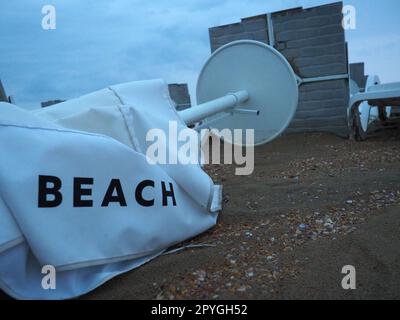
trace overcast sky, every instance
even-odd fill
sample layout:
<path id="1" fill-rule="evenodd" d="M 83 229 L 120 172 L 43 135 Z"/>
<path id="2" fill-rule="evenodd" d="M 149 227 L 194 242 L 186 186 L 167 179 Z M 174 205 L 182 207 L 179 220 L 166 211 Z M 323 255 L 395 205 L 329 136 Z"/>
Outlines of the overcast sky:
<path id="1" fill-rule="evenodd" d="M 170 83 L 189 83 L 192 95 L 199 69 L 210 54 L 208 27 L 237 22 L 243 17 L 300 6 L 309 7 L 334 2 L 326 0 L 185 0 L 122 0 L 118 1 L 98 0 L 39 1 L 35 0 L 3 0 L 1 4 L 0 33 L 0 77 L 7 92 L 15 96 L 16 103 L 27 108 L 39 107 L 40 101 L 59 98 L 68 99 L 117 83 L 135 80 L 163 78 Z M 366 73 L 378 74 L 384 82 L 400 81 L 400 0 L 345 0 L 344 4 L 353 4 L 357 10 L 357 30 L 346 31 L 349 48 L 350 62 L 366 61 Z M 53 4 L 56 9 L 57 30 L 42 30 L 42 5 Z"/>

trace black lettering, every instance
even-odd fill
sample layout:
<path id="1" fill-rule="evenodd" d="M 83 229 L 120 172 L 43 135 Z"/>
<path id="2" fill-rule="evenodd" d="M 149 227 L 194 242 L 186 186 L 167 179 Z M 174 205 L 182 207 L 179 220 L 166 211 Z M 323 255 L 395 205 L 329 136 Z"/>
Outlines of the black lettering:
<path id="1" fill-rule="evenodd" d="M 150 200 L 148 200 L 144 199 L 142 195 L 144 188 L 149 187 L 153 187 L 154 189 L 155 183 L 153 180 L 145 180 L 141 182 L 140 182 L 137 187 L 135 191 L 135 196 L 136 200 L 141 206 L 145 207 L 149 207 L 154 205 L 154 199 Z"/>
<path id="2" fill-rule="evenodd" d="M 169 186 L 170 190 L 168 191 L 166 190 L 166 186 L 164 181 L 161 182 L 162 186 L 162 194 L 163 198 L 162 203 L 163 206 L 167 206 L 168 204 L 168 197 L 171 197 L 173 202 L 173 206 L 176 206 L 176 201 L 173 188 L 173 184 L 171 183 L 169 183 Z"/>
<path id="3" fill-rule="evenodd" d="M 122 188 L 121 184 L 119 179 L 112 179 L 110 183 L 108 188 L 101 205 L 102 207 L 106 207 L 108 206 L 110 202 L 119 202 L 120 206 L 122 206 L 126 207 L 127 205 L 125 197 Z M 114 197 L 114 190 L 116 191 L 116 195 Z"/>
<path id="4" fill-rule="evenodd" d="M 62 202 L 62 195 L 60 191 L 62 185 L 62 181 L 57 177 L 55 176 L 39 175 L 38 184 L 38 207 L 43 208 L 47 207 L 47 208 L 59 206 Z M 48 195 L 53 195 L 54 199 L 50 200 L 46 199 Z M 48 183 L 52 183 L 52 187 L 47 187 Z"/>
<path id="5" fill-rule="evenodd" d="M 73 206 L 76 207 L 92 207 L 93 205 L 93 201 L 91 200 L 84 200 L 83 201 L 82 196 L 91 196 L 92 194 L 92 189 L 87 188 L 87 189 L 82 188 L 82 185 L 93 185 L 94 179 L 92 178 L 87 178 L 75 177 L 74 180 L 73 186 L 74 190 L 73 199 Z"/>

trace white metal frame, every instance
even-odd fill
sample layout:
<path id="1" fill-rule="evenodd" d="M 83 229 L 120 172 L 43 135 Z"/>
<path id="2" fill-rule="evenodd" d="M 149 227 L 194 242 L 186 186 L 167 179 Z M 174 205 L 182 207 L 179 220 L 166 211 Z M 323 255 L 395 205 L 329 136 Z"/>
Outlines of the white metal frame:
<path id="1" fill-rule="evenodd" d="M 400 82 L 395 82 L 397 83 L 380 84 L 372 86 L 368 91 L 352 95 L 349 101 L 348 112 L 348 125 L 352 133 L 353 138 L 357 138 L 363 140 L 367 138 L 367 132 L 361 132 L 354 125 L 354 120 L 358 115 L 356 114 L 358 106 L 363 102 L 367 102 L 371 105 L 378 105 L 378 107 L 396 106 L 400 106 Z"/>

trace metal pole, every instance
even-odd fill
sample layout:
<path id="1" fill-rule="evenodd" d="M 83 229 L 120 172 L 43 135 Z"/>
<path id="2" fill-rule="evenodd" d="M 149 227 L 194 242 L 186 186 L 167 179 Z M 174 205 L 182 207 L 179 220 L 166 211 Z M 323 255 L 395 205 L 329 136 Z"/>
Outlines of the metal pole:
<path id="1" fill-rule="evenodd" d="M 178 111 L 179 115 L 187 125 L 191 125 L 204 119 L 209 116 L 231 109 L 243 103 L 249 99 L 249 95 L 247 91 L 236 91 L 238 92 L 228 94 L 222 97 L 184 110 L 179 112 Z"/>
<path id="2" fill-rule="evenodd" d="M 298 84 L 299 85 L 301 85 L 305 83 L 320 82 L 325 81 L 338 80 L 343 79 L 347 79 L 349 78 L 349 74 L 340 74 L 336 75 L 332 75 L 316 77 L 304 78 L 302 78 L 298 76 L 296 76 Z"/>
<path id="3" fill-rule="evenodd" d="M 272 15 L 273 14 L 269 13 L 267 15 L 267 21 L 269 44 L 270 46 L 275 47 L 275 41 L 274 28 Z"/>

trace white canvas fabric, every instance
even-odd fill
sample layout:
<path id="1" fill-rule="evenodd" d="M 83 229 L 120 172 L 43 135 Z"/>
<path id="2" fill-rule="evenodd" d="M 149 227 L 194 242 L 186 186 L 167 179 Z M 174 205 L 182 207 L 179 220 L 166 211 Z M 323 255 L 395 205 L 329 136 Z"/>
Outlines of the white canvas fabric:
<path id="1" fill-rule="evenodd" d="M 91 94 L 34 112 L 29 112 L 10 104 L 0 103 L 0 246 L 0 287 L 11 296 L 21 299 L 68 299 L 87 293 L 114 276 L 137 267 L 161 254 L 170 246 L 197 235 L 215 225 L 218 211 L 221 205 L 221 187 L 215 185 L 199 165 L 151 165 L 144 155 L 148 145 L 145 139 L 146 132 L 152 128 L 167 130 L 169 120 L 177 120 L 179 128 L 185 128 L 174 108 L 165 82 L 158 80 L 128 83 L 110 87 Z M 49 264 L 56 268 L 56 289 L 43 290 L 41 268 Z"/>

